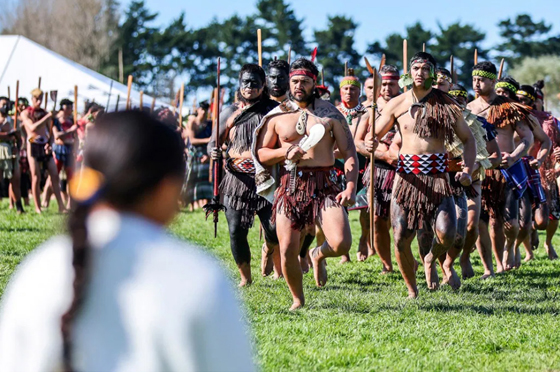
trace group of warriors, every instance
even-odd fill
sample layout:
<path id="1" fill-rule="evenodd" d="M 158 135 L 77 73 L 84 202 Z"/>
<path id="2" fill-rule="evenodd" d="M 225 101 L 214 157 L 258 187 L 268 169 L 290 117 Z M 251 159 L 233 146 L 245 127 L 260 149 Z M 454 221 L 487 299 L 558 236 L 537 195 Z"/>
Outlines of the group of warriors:
<path id="1" fill-rule="evenodd" d="M 71 207 L 71 199 L 68 195 L 70 181 L 76 170 L 80 168 L 83 158 L 83 149 L 88 131 L 95 123 L 98 116 L 104 114 L 105 108 L 94 102 L 88 102 L 82 115 L 74 117 L 74 103 L 68 99 L 61 100 L 59 105 L 50 112 L 43 106 L 44 94 L 42 90 L 37 88 L 31 92 L 31 104 L 24 96 L 17 99 L 17 113 L 15 109 L 16 102 L 11 102 L 8 97 L 0 97 L 0 197 L 8 197 L 10 201 L 10 208 L 16 210 L 18 214 L 25 213 L 24 206 L 30 206 L 29 193 L 31 191 L 35 212 L 40 213 L 47 208 L 52 197 L 56 197 L 59 212 L 67 212 Z M 210 160 L 206 151 L 212 129 L 208 114 L 210 105 L 206 102 L 201 102 L 188 118 L 183 127 L 176 129 L 181 132 L 185 145 L 185 156 L 187 160 L 187 169 L 182 198 L 182 203 L 192 209 L 202 207 L 212 196 L 212 185 L 209 176 Z M 162 107 L 152 114 L 160 120 L 176 126 L 178 114 L 167 108 Z"/>
<path id="2" fill-rule="evenodd" d="M 428 290 L 439 288 L 438 265 L 446 284 L 457 290 L 462 283 L 454 266 L 458 260 L 463 279 L 475 277 L 469 256 L 477 249 L 484 268 L 483 279 L 521 266 L 520 245 L 526 250 L 525 262 L 531 260 L 539 244 L 537 230 L 546 230 L 545 248 L 550 259 L 558 258 L 551 243 L 560 217 L 560 198 L 557 180 L 559 173 L 555 166 L 560 159 L 560 133 L 557 120 L 543 108 L 542 82 L 532 85 L 520 85 L 511 77 L 498 79 L 496 66 L 490 62 L 477 63 L 472 70 L 472 85 L 476 98 L 469 100 L 467 88 L 453 83 L 452 72 L 438 66 L 429 53 L 419 52 L 411 59 L 409 72 L 401 75 L 396 66 L 386 65 L 380 69 L 378 87 L 372 74 L 362 83 L 350 68 L 340 82 L 340 105 L 332 105 L 328 88 L 317 83 L 318 69 L 312 61 L 301 57 L 291 64 L 275 59 L 264 69 L 254 64 L 246 64 L 241 69 L 235 103 L 221 110 L 218 131 L 208 143 L 208 153 L 215 162 L 223 160 L 224 174 L 219 186 L 229 230 L 231 249 L 241 277 L 240 287 L 252 283 L 248 234 L 258 215 L 265 242 L 262 247 L 262 276 L 284 277 L 293 298 L 292 311 L 305 305 L 302 277 L 312 267 L 317 287 L 327 283 L 326 257 L 341 257 L 341 262 L 349 262 L 352 242 L 348 210 L 359 209 L 361 230 L 356 259 L 361 262 L 376 254 L 380 257 L 383 273 L 393 272 L 391 249 L 391 229 L 396 259 L 411 298 L 419 296 L 416 275 L 419 264 L 423 265 Z M 416 236 L 421 263 L 415 259 L 410 246 Z M 373 238 L 370 237 L 370 213 L 373 219 Z"/>

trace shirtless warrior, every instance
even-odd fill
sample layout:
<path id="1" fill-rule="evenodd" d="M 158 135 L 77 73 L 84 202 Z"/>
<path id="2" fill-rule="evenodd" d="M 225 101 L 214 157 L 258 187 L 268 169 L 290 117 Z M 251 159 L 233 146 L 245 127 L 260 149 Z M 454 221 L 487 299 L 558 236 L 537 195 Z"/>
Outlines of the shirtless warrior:
<path id="1" fill-rule="evenodd" d="M 527 107 L 519 104 L 506 97 L 498 96 L 495 91 L 497 72 L 495 65 L 490 62 L 482 62 L 474 66 L 472 74 L 473 89 L 479 96 L 466 107 L 475 115 L 483 116 L 491 124 L 496 128 L 498 145 L 502 155 L 502 161 L 499 169 L 488 170 L 482 185 L 482 204 L 484 212 L 481 217 L 481 230 L 487 229 L 486 222 L 490 221 L 492 247 L 497 263 L 497 274 L 512 269 L 514 265 L 514 252 L 515 244 L 519 230 L 519 201 L 526 186 L 526 173 L 520 159 L 526 154 L 533 141 L 533 135 L 529 127 L 528 121 L 530 113 Z M 514 141 L 514 132 L 519 136 L 519 142 L 517 146 Z M 481 231 L 481 245 L 483 235 Z M 482 247 L 483 251 L 489 247 Z"/>
<path id="2" fill-rule="evenodd" d="M 32 98 L 32 104 L 21 113 L 21 119 L 27 135 L 27 150 L 32 179 L 32 192 L 35 205 L 35 212 L 41 213 L 40 191 L 41 173 L 41 165 L 45 166 L 49 174 L 52 181 L 52 187 L 58 203 L 59 212 L 63 212 L 66 210 L 62 199 L 61 194 L 57 169 L 53 156 L 51 154 L 51 148 L 49 132 L 50 125 L 52 125 L 52 113 L 48 113 L 40 107 L 43 99 L 43 91 L 37 88 L 31 92 Z"/>
<path id="3" fill-rule="evenodd" d="M 327 282 L 326 258 L 342 256 L 349 251 L 352 241 L 350 227 L 345 207 L 354 205 L 356 196 L 356 184 L 358 173 L 357 158 L 352 135 L 345 119 L 333 105 L 320 99 L 316 94 L 317 68 L 311 61 L 301 58 L 293 63 L 290 70 L 290 93 L 292 101 L 287 101 L 271 112 L 262 122 L 258 130 L 258 141 L 254 154 L 258 162 L 256 179 L 258 192 L 268 198 L 274 197 L 274 216 L 280 244 L 282 269 L 293 298 L 292 310 L 301 308 L 305 304 L 302 281 L 302 271 L 298 262 L 301 240 L 305 234 L 320 226 L 325 236 L 325 242 L 310 252 L 317 286 L 322 287 Z M 314 126 L 324 126 L 325 134 L 315 146 L 306 152 L 299 145 L 304 137 L 309 135 Z M 345 190 L 341 190 L 336 182 L 336 175 L 334 167 L 336 147 L 344 160 L 347 185 Z M 280 166 L 279 184 L 275 193 L 274 169 Z M 287 160 L 294 166 L 288 169 L 284 166 Z"/>
<path id="4" fill-rule="evenodd" d="M 455 240 L 457 225 L 454 201 L 448 174 L 448 157 L 445 146 L 445 142 L 452 142 L 454 133 L 464 143 L 464 165 L 462 171 L 457 173 L 456 178 L 463 186 L 469 186 L 476 155 L 476 146 L 473 136 L 463 118 L 460 107 L 450 96 L 432 87 L 435 77 L 436 62 L 430 54 L 419 51 L 410 61 L 410 73 L 404 75 L 399 82 L 401 87 L 413 86 L 408 92 L 392 99 L 385 107 L 375 129 L 375 137 L 369 134 L 366 144 L 371 151 L 375 150 L 378 141 L 397 123 L 402 142 L 392 196 L 391 212 L 396 258 L 408 289 L 410 299 L 418 296 L 415 273 L 417 268 L 411 249 L 411 243 L 418 232 L 418 244 L 424 264 L 426 280 L 429 289 L 436 289 L 440 286 L 437 271 L 437 258 L 448 250 Z M 453 277 L 452 266 L 443 265 L 444 275 L 448 278 Z"/>
<path id="5" fill-rule="evenodd" d="M 391 259 L 390 214 L 391 195 L 395 173 L 395 168 L 398 158 L 398 148 L 395 152 L 391 147 L 396 132 L 393 128 L 381 139 L 374 154 L 375 160 L 375 175 L 374 192 L 375 200 L 374 204 L 368 201 L 374 213 L 374 247 L 381 261 L 383 274 L 392 272 L 393 268 Z M 385 65 L 380 69 L 381 81 L 381 86 L 377 103 L 377 113 L 378 117 L 389 101 L 400 94 L 400 88 L 398 84 L 399 74 L 397 67 L 390 65 Z M 361 121 L 355 136 L 355 143 L 358 153 L 369 158 L 370 153 L 364 144 L 367 133 L 371 131 L 371 125 L 365 121 Z M 370 183 L 370 164 L 368 164 L 363 177 L 365 189 L 369 191 Z M 373 78 L 368 78 L 365 83 L 368 100 L 370 90 L 373 98 Z"/>
<path id="6" fill-rule="evenodd" d="M 272 210 L 272 205 L 265 199 L 256 194 L 255 181 L 255 169 L 251 153 L 255 129 L 265 115 L 278 104 L 269 99 L 265 81 L 265 72 L 260 66 L 253 64 L 247 64 L 242 67 L 239 76 L 239 89 L 237 93 L 238 102 L 224 109 L 220 115 L 220 122 L 219 135 L 222 143 L 227 144 L 225 164 L 225 175 L 220 185 L 220 191 L 224 198 L 225 212 L 229 230 L 231 250 L 239 270 L 241 277 L 240 286 L 244 286 L 252 283 L 250 263 L 251 255 L 249 244 L 247 239 L 248 233 L 254 222 L 254 215 L 258 215 L 264 231 L 267 250 L 263 251 L 263 255 L 268 256 L 274 251 L 278 243 L 274 227 L 270 222 Z M 217 148 L 213 138 L 208 145 L 208 150 L 214 160 L 221 158 L 222 149 Z M 271 270 L 265 273 L 263 267 L 263 275 L 267 275 Z"/>

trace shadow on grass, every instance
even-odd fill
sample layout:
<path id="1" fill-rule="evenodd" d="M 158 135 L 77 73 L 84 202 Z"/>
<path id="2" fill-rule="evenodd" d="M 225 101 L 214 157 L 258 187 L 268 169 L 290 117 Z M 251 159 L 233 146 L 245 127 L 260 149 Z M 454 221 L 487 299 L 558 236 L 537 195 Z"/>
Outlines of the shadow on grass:
<path id="1" fill-rule="evenodd" d="M 34 227 L 8 227 L 6 228 L 0 228 L 0 232 L 6 232 L 10 233 L 15 232 L 23 232 L 21 233 L 30 232 L 41 232 L 42 230 L 38 228 Z"/>

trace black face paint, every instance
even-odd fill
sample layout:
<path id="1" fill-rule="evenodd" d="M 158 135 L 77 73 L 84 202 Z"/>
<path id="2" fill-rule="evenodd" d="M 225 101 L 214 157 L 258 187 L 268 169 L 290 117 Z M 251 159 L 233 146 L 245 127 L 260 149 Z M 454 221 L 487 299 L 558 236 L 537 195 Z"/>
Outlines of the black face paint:
<path id="1" fill-rule="evenodd" d="M 269 71 L 267 78 L 267 84 L 269 88 L 270 95 L 274 97 L 280 97 L 286 94 L 289 88 L 289 78 L 288 73 L 279 69 L 272 67 Z"/>
<path id="2" fill-rule="evenodd" d="M 255 73 L 245 72 L 241 75 L 239 83 L 240 86 L 240 90 L 253 89 L 261 89 L 263 86 L 263 82 L 258 74 Z"/>

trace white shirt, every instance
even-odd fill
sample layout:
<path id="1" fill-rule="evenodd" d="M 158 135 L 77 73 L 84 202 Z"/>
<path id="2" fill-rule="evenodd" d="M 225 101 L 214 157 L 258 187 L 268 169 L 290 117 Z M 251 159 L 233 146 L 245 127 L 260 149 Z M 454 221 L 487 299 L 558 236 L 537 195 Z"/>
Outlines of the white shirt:
<path id="1" fill-rule="evenodd" d="M 254 371 L 246 328 L 229 283 L 215 262 L 201 253 L 199 248 L 170 238 L 162 228 L 142 218 L 109 211 L 99 211 L 91 214 L 88 220 L 89 241 L 92 248 L 91 275 L 84 303 L 73 324 L 73 366 L 78 371 Z M 56 237 L 30 253 L 13 277 L 3 297 L 0 315 L 0 371 L 55 371 L 61 366 L 62 340 L 60 329 L 61 315 L 68 309 L 72 296 L 72 281 L 73 277 L 71 240 L 66 237 Z"/>

